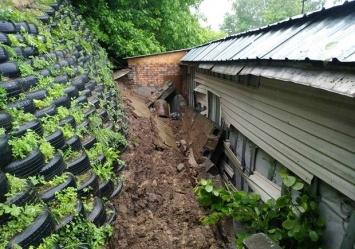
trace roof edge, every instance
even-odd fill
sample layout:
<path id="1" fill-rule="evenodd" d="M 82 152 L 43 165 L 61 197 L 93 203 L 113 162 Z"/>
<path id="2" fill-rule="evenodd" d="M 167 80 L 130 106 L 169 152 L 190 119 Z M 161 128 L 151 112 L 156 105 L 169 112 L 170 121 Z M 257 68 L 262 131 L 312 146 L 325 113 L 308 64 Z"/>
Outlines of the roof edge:
<path id="1" fill-rule="evenodd" d="M 193 48 L 188 48 L 184 49 L 174 50 L 162 52 L 149 54 L 134 56 L 122 58 L 126 60 L 130 59 L 139 58 L 151 56 L 166 54 L 171 53 L 179 52 L 188 51 L 192 49 Z"/>

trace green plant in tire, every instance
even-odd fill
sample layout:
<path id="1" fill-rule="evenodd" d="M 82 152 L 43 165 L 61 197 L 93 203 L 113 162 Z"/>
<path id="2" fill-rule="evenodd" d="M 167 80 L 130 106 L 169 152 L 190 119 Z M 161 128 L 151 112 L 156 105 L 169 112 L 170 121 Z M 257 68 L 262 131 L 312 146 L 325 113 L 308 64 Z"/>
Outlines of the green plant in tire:
<path id="1" fill-rule="evenodd" d="M 14 204 L 10 206 L 0 203 L 0 217 L 4 213 L 11 214 L 8 222 L 0 226 L 1 233 L 0 248 L 5 248 L 11 238 L 17 234 L 21 232 L 26 228 L 32 224 L 35 219 L 43 210 L 43 204 L 34 204 L 28 205 L 27 203 L 24 207 L 19 207 Z M 14 247 L 17 248 L 19 247 Z"/>
<path id="2" fill-rule="evenodd" d="M 19 193 L 26 190 L 27 186 L 27 180 L 16 177 L 8 173 L 6 173 L 7 181 L 8 181 L 9 191 L 10 192 L 6 193 L 6 196 L 8 200 L 10 199 Z"/>
<path id="3" fill-rule="evenodd" d="M 35 132 L 31 130 L 27 130 L 25 134 L 24 135 L 20 137 L 16 137 L 12 139 L 8 142 L 12 147 L 12 152 L 13 156 L 17 159 L 22 159 L 26 157 L 29 153 L 33 151 L 34 148 L 39 148 L 42 153 L 44 156 L 46 162 L 48 162 L 48 160 L 54 156 L 54 152 L 55 152 L 54 148 L 45 140 L 39 137 Z"/>
<path id="4" fill-rule="evenodd" d="M 4 110 L 5 109 L 7 108 L 7 94 L 6 90 L 1 87 L 0 88 L 0 109 Z"/>
<path id="5" fill-rule="evenodd" d="M 17 63 L 19 67 L 22 77 L 24 77 L 35 74 L 35 72 L 32 66 L 28 63 L 22 60 L 18 60 Z"/>
<path id="6" fill-rule="evenodd" d="M 34 57 L 32 64 L 35 69 L 39 70 L 47 68 L 51 65 L 50 64 L 47 60 L 41 59 L 40 60 L 37 56 L 35 59 Z"/>
<path id="7" fill-rule="evenodd" d="M 22 159 L 26 157 L 34 148 L 38 147 L 39 139 L 38 141 L 38 136 L 35 132 L 31 130 L 27 130 L 25 134 L 21 137 L 16 137 L 12 139 L 8 142 L 12 147 L 12 152 L 13 156 L 17 159 Z"/>
<path id="8" fill-rule="evenodd" d="M 77 192 L 76 188 L 70 187 L 69 187 L 55 193 L 55 199 L 49 203 L 54 219 L 58 222 L 63 218 L 69 215 L 73 214 L 74 211 L 76 206 L 77 196 Z"/>

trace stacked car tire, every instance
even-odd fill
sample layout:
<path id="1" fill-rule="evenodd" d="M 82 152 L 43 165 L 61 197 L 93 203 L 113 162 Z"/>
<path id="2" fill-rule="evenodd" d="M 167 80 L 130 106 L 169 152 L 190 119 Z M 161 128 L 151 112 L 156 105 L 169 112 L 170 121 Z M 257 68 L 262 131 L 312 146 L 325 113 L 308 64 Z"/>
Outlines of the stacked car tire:
<path id="1" fill-rule="evenodd" d="M 0 204 L 23 206 L 27 204 L 42 202 L 46 203 L 54 199 L 56 192 L 69 187 L 77 187 L 78 199 L 77 211 L 97 226 L 100 226 L 115 219 L 114 211 L 107 213 L 106 209 L 115 210 L 111 204 L 104 205 L 103 198 L 109 199 L 115 197 L 121 192 L 122 186 L 118 174 L 122 168 L 115 165 L 117 179 L 101 182 L 92 170 L 92 164 L 99 160 L 104 163 L 105 158 L 102 154 L 98 158 L 90 160 L 84 149 L 92 148 L 98 142 L 88 119 L 93 114 L 97 114 L 101 119 L 104 127 L 115 130 L 115 127 L 125 127 L 125 118 L 120 105 L 121 101 L 120 94 L 111 81 L 107 82 L 107 76 L 101 68 L 107 67 L 107 57 L 93 35 L 88 29 L 84 20 L 80 18 L 67 0 L 57 0 L 42 10 L 45 14 L 37 17 L 43 24 L 39 25 L 25 21 L 15 22 L 11 20 L 0 20 L 0 41 L 4 46 L 0 46 L 0 87 L 6 91 L 7 97 L 7 107 L 0 111 L 0 128 L 4 128 L 5 134 L 0 135 Z M 24 248 L 31 246 L 37 247 L 43 239 L 53 233 L 57 233 L 63 228 L 63 224 L 70 222 L 74 217 L 68 217 L 60 224 L 52 218 L 50 207 L 39 215 L 32 225 L 13 237 L 6 247 L 11 248 L 15 243 Z M 59 121 L 58 126 L 70 125 L 74 130 L 85 127 L 90 133 L 90 139 L 83 142 L 79 136 L 75 135 L 69 139 L 65 139 L 62 130 L 58 128 L 53 133 L 44 135 L 42 121 L 44 117 L 56 115 L 60 106 L 68 108 L 80 108 L 87 119 L 78 125 L 71 115 Z M 23 136 L 30 129 L 47 141 L 55 148 L 56 152 L 51 160 L 46 163 L 40 150 L 36 148 L 22 160 L 14 159 L 9 141 L 16 137 Z M 50 180 L 59 175 L 66 174 L 68 180 L 50 189 L 40 193 L 29 180 L 26 190 L 9 199 L 6 195 L 10 189 L 5 172 L 22 179 L 32 176 L 43 176 L 45 180 Z M 45 99 L 48 95 L 48 90 L 56 84 L 66 84 L 70 83 L 60 97 L 54 99 L 50 105 L 40 108 L 36 107 L 36 101 Z M 58 36 L 58 30 L 62 24 L 72 28 L 71 32 L 77 32 L 81 39 L 91 46 L 91 51 L 83 47 L 80 42 L 72 46 L 72 38 L 64 39 Z M 51 40 L 57 44 L 60 49 L 53 48 L 45 53 L 25 40 L 23 31 L 29 35 L 45 41 Z M 34 115 L 34 120 L 18 125 L 6 108 L 15 108 Z M 50 66 L 38 70 L 31 74 L 25 73 L 21 67 L 21 63 L 32 65 L 36 59 L 48 61 Z M 91 212 L 87 213 L 83 210 L 80 197 L 87 197 L 88 193 L 94 196 L 94 206 Z M 79 152 L 81 156 L 70 162 L 66 162 L 59 150 L 64 152 L 68 150 Z M 37 87 L 42 77 L 52 77 L 54 81 L 40 89 Z M 85 182 L 78 184 L 75 177 L 89 172 L 89 177 Z M 14 37 L 27 47 L 14 47 L 11 41 Z M 4 213 L 0 218 L 0 225 L 6 224 L 8 218 Z M 16 56 L 10 54 L 5 45 L 15 51 Z M 73 68 L 72 73 L 68 73 L 62 70 L 69 67 Z M 127 135 L 127 131 L 120 128 L 119 132 Z M 36 8 L 36 4 L 30 4 L 28 8 Z M 45 37 L 49 30 L 50 37 Z"/>

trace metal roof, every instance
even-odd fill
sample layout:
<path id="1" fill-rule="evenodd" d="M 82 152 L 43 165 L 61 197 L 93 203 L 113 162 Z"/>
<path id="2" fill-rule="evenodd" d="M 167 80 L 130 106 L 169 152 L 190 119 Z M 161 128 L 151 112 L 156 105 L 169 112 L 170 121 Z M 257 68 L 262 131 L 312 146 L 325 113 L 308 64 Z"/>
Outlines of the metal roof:
<path id="1" fill-rule="evenodd" d="M 182 58 L 182 62 L 212 62 L 229 61 L 252 60 L 283 60 L 306 61 L 310 60 L 315 61 L 326 61 L 335 60 L 341 62 L 355 62 L 355 1 L 345 1 L 343 4 L 298 16 L 264 27 L 235 35 L 199 46 L 192 49 Z"/>
<path id="2" fill-rule="evenodd" d="M 191 48 L 188 48 L 184 49 L 174 50 L 157 53 L 155 53 L 149 54 L 135 56 L 122 58 L 126 60 L 131 59 L 146 57 L 152 56 L 161 55 L 172 53 L 180 52 L 189 51 L 190 49 Z"/>

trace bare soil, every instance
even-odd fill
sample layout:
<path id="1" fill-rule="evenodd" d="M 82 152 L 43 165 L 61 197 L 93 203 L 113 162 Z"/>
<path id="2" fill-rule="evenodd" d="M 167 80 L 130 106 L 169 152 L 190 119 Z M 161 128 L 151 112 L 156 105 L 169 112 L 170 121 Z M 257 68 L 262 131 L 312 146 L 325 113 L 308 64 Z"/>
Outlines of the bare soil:
<path id="1" fill-rule="evenodd" d="M 130 128 L 129 143 L 129 148 L 122 156 L 127 165 L 126 170 L 122 173 L 125 177 L 123 190 L 118 198 L 114 202 L 118 215 L 114 225 L 115 230 L 111 244 L 113 248 L 130 248 L 134 249 L 165 248 L 228 248 L 218 234 L 218 229 L 214 226 L 205 226 L 198 220 L 208 212 L 197 201 L 193 190 L 200 178 L 205 177 L 203 165 L 191 164 L 191 156 L 188 152 L 166 146 L 157 146 L 158 134 L 157 128 L 153 121 L 154 112 L 150 118 L 137 115 L 130 102 L 130 97 L 138 98 L 134 92 L 126 89 L 123 93 L 123 97 L 126 103 L 126 114 L 128 118 Z M 185 138 L 188 147 L 192 147 L 192 143 L 181 130 L 182 122 L 169 119 L 163 121 L 172 127 L 177 142 Z M 183 166 L 181 170 L 176 169 L 179 163 Z"/>

